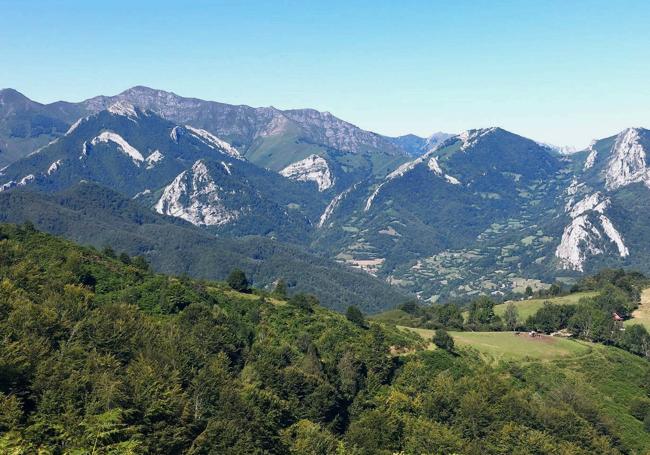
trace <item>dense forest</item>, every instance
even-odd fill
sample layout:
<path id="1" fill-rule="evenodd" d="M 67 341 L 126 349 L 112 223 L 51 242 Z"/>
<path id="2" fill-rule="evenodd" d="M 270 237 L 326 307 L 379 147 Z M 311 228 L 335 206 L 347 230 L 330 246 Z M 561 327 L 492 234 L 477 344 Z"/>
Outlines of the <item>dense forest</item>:
<path id="1" fill-rule="evenodd" d="M 227 454 L 509 454 L 513 453 L 602 454 L 632 453 L 641 450 L 611 418 L 595 395 L 550 365 L 493 365 L 470 349 L 425 349 L 429 341 L 396 327 L 366 320 L 353 306 L 343 315 L 320 307 L 317 296 L 298 294 L 287 297 L 282 282 L 273 293 L 249 288 L 245 275 L 236 271 L 225 283 L 154 274 L 142 258 L 85 247 L 37 231 L 29 225 L 0 225 L 0 454 L 144 454 L 148 453 Z M 607 348 L 601 367 L 612 377 L 624 376 L 628 399 L 642 404 L 650 388 L 647 362 L 616 347 Z"/>

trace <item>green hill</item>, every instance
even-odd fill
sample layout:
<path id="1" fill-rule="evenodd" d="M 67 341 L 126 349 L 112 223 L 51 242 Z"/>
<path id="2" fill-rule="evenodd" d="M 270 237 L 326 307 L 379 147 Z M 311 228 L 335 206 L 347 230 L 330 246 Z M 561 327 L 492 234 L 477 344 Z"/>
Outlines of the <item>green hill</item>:
<path id="1" fill-rule="evenodd" d="M 0 453 L 191 454 L 331 454 L 455 453 L 472 454 L 543 453 L 630 453 L 650 448 L 640 421 L 630 415 L 630 404 L 646 396 L 648 368 L 646 361 L 612 348 L 593 349 L 593 353 L 546 362 L 486 363 L 474 350 L 459 348 L 456 353 L 426 349 L 426 342 L 411 332 L 357 319 L 355 323 L 318 305 L 315 299 L 302 295 L 284 301 L 257 290 L 241 294 L 221 283 L 153 274 L 142 260 L 122 255 L 117 258 L 36 231 L 30 226 L 1 225 L 0 232 Z"/>
<path id="2" fill-rule="evenodd" d="M 650 434 L 643 427 L 643 422 L 633 417 L 629 411 L 632 403 L 645 400 L 649 370 L 648 361 L 617 348 L 593 343 L 547 336 L 530 337 L 525 334 L 515 335 L 511 332 L 450 332 L 457 346 L 474 350 L 486 361 L 512 373 L 523 381 L 535 384 L 536 389 L 542 393 L 559 398 L 579 401 L 592 399 L 600 404 L 610 423 L 617 431 L 626 446 L 642 454 L 650 446 Z M 427 340 L 431 339 L 435 330 L 404 328 L 408 331 L 414 331 Z M 430 343 L 429 348 L 436 348 Z"/>

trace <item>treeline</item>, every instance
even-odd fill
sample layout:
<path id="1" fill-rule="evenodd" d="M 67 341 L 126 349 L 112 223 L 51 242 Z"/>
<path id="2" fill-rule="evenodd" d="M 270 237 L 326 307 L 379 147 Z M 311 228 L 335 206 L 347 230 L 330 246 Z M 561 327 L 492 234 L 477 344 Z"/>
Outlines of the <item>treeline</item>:
<path id="1" fill-rule="evenodd" d="M 541 395 L 523 379 L 483 363 L 477 356 L 421 350 L 422 340 L 412 334 L 364 320 L 359 311 L 351 307 L 346 317 L 322 308 L 315 297 L 299 293 L 286 300 L 280 282 L 273 294 L 253 289 L 243 273 L 233 271 L 228 284 L 153 274 L 132 258 L 109 255 L 37 232 L 31 227 L 1 226 L 0 234 L 0 453 L 103 454 L 366 454 L 419 453 L 507 454 L 512 453 L 617 454 L 625 451 L 616 430 L 586 393 L 572 391 L 574 399 L 557 401 L 552 394 Z"/>

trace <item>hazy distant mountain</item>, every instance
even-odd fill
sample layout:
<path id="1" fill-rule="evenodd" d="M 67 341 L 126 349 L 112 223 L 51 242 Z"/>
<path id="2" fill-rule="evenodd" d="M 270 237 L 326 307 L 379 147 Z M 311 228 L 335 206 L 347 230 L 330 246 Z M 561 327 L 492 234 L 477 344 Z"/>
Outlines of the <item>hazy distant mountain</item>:
<path id="1" fill-rule="evenodd" d="M 49 128 L 47 135 L 38 128 L 22 134 L 29 136 L 29 140 L 12 136 L 12 126 L 17 120 L 9 119 L 4 129 L 0 123 L 0 150 L 6 149 L 4 162 L 0 156 L 0 163 L 7 164 L 33 151 L 38 147 L 63 134 L 67 128 L 79 118 L 102 111 L 119 102 L 125 102 L 143 110 L 150 110 L 177 124 L 203 129 L 233 145 L 250 161 L 261 166 L 277 171 L 315 154 L 321 156 L 331 163 L 336 185 L 344 186 L 369 177 L 385 175 L 408 159 L 409 153 L 390 138 L 371 132 L 363 130 L 328 113 L 309 109 L 280 110 L 272 107 L 255 108 L 243 105 L 234 105 L 183 97 L 170 92 L 137 86 L 114 96 L 99 96 L 77 103 L 60 102 L 44 105 L 32 102 L 13 90 L 7 90 L 7 105 L 13 111 L 28 101 L 31 111 L 43 112 L 50 123 L 56 121 L 57 128 Z M 20 95 L 21 101 L 15 100 Z"/>
<path id="2" fill-rule="evenodd" d="M 431 135 L 427 138 L 423 138 L 412 134 L 392 138 L 393 143 L 399 146 L 413 156 L 419 156 L 429 151 L 447 139 L 453 136 L 453 134 L 438 132 Z"/>
<path id="3" fill-rule="evenodd" d="M 0 93 L 0 168 L 24 156 L 28 153 L 45 145 L 53 139 L 62 135 L 68 128 L 68 123 L 52 113 L 47 107 L 32 101 L 13 89 L 2 89 Z"/>

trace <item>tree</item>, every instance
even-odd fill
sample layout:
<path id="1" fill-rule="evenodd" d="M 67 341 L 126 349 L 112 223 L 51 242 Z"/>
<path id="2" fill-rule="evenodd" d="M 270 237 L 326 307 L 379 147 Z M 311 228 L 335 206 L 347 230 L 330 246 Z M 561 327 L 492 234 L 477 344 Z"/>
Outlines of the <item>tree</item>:
<path id="1" fill-rule="evenodd" d="M 555 296 L 559 295 L 560 294 L 562 290 L 560 285 L 556 283 L 552 284 L 549 290 L 550 295 Z"/>
<path id="2" fill-rule="evenodd" d="M 244 293 L 250 292 L 249 283 L 247 278 L 244 272 L 240 269 L 236 268 L 231 271 L 227 278 L 227 283 L 233 290 Z"/>
<path id="3" fill-rule="evenodd" d="M 319 304 L 318 300 L 315 296 L 307 294 L 302 293 L 298 293 L 291 298 L 288 302 L 291 305 L 301 309 L 309 312 L 313 311 L 313 307 Z"/>
<path id="4" fill-rule="evenodd" d="M 149 264 L 146 259 L 142 256 L 135 256 L 137 257 L 133 258 L 132 265 L 144 271 L 150 270 L 149 269 Z"/>
<path id="5" fill-rule="evenodd" d="M 286 299 L 287 297 L 287 284 L 285 279 L 284 278 L 280 278 L 276 283 L 275 287 L 272 294 L 276 297 L 282 299 Z"/>
<path id="6" fill-rule="evenodd" d="M 531 297 L 533 294 L 533 290 L 531 286 L 527 286 L 525 289 L 525 295 L 529 297 Z"/>
<path id="7" fill-rule="evenodd" d="M 454 341 L 447 331 L 443 329 L 437 329 L 432 339 L 433 343 L 439 348 L 443 349 L 449 352 L 453 352 L 454 348 Z"/>
<path id="8" fill-rule="evenodd" d="M 611 332 L 611 316 L 605 313 L 601 310 L 588 303 L 584 303 L 577 306 L 576 312 L 569 321 L 569 328 L 574 334 L 582 338 L 592 341 L 602 341 L 607 340 Z"/>
<path id="9" fill-rule="evenodd" d="M 363 314 L 356 306 L 352 305 L 347 308 L 346 313 L 346 318 L 350 321 L 356 325 L 360 327 L 365 327 L 365 319 Z"/>
<path id="10" fill-rule="evenodd" d="M 420 308 L 416 300 L 412 299 L 410 299 L 405 302 L 398 307 L 403 311 L 412 315 L 416 315 L 419 312 Z"/>
<path id="11" fill-rule="evenodd" d="M 636 324 L 626 327 L 621 340 L 621 345 L 627 350 L 633 353 L 646 357 L 650 356 L 650 336 L 644 326 Z"/>
<path id="12" fill-rule="evenodd" d="M 518 325 L 519 314 L 517 309 L 513 302 L 507 303 L 506 309 L 504 315 L 504 321 L 506 326 L 508 330 L 515 330 Z"/>
<path id="13" fill-rule="evenodd" d="M 468 322 L 473 324 L 486 325 L 495 322 L 496 318 L 494 311 L 495 302 L 487 296 L 481 296 L 471 302 L 469 312 Z"/>
<path id="14" fill-rule="evenodd" d="M 552 304 L 547 301 L 543 305 L 536 313 L 528 318 L 526 322 L 526 326 L 532 329 L 538 330 L 545 333 L 549 333 L 567 328 L 570 319 L 574 314 L 576 310 L 576 305 L 564 305 Z"/>
<path id="15" fill-rule="evenodd" d="M 131 263 L 131 259 L 127 253 L 124 252 L 119 255 L 119 260 L 123 263 L 127 265 L 128 265 Z"/>

